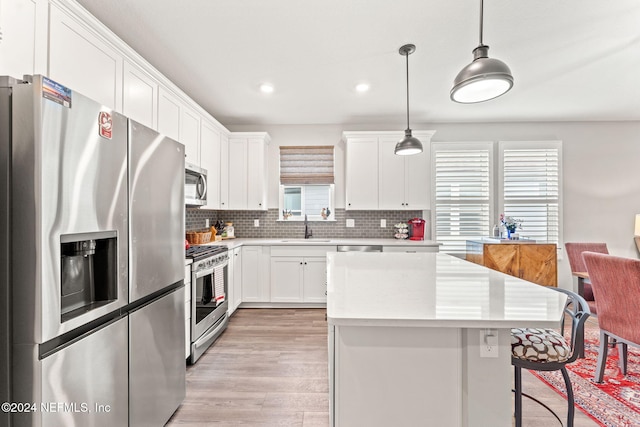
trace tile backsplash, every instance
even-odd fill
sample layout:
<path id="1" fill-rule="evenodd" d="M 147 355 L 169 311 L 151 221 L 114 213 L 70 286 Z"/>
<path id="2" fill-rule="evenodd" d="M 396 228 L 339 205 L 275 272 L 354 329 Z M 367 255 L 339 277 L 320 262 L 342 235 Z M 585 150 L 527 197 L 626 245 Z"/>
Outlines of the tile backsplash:
<path id="1" fill-rule="evenodd" d="M 304 222 L 292 221 L 278 221 L 278 209 L 270 209 L 266 211 L 217 211 L 188 208 L 186 212 L 186 231 L 204 229 L 207 218 L 212 226 L 216 221 L 233 222 L 236 237 L 251 238 L 304 238 Z M 404 222 L 415 217 L 421 217 L 429 211 L 356 211 L 341 209 L 335 209 L 335 221 L 310 221 L 309 225 L 313 233 L 313 238 L 393 238 L 394 230 L 393 225 L 399 222 Z M 346 228 L 346 219 L 353 219 L 355 224 L 352 228 Z M 425 239 L 429 239 L 429 229 L 428 214 L 427 222 Z M 380 219 L 386 219 L 386 228 L 380 227 Z M 254 227 L 255 219 L 259 220 L 259 227 Z"/>

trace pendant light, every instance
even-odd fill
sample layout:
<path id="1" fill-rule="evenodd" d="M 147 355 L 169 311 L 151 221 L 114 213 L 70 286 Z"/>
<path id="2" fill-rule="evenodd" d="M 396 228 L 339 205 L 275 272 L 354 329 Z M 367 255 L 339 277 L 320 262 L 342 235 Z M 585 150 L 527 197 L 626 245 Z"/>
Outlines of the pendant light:
<path id="1" fill-rule="evenodd" d="M 483 0 L 480 1 L 481 8 L 480 13 L 480 43 L 473 51 L 474 58 L 472 62 L 461 70 L 459 74 L 455 78 L 453 87 L 450 93 L 450 97 L 453 101 L 461 103 L 474 103 L 486 101 L 501 96 L 512 88 L 514 79 L 508 66 L 503 62 L 497 59 L 493 59 L 488 57 L 489 46 L 483 44 Z"/>
<path id="2" fill-rule="evenodd" d="M 423 149 L 422 143 L 416 138 L 412 136 L 412 132 L 409 125 L 409 79 L 408 56 L 414 52 L 416 47 L 412 44 L 405 44 L 399 50 L 400 54 L 406 57 L 407 97 L 407 128 L 405 131 L 405 137 L 400 141 L 396 145 L 394 152 L 397 155 L 411 155 L 421 153 Z"/>

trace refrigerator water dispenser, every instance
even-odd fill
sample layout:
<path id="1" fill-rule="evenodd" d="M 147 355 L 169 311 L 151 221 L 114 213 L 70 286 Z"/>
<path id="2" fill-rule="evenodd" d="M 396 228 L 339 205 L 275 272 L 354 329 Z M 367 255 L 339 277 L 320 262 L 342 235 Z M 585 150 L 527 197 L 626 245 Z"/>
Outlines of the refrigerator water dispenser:
<path id="1" fill-rule="evenodd" d="M 87 233 L 61 236 L 61 285 L 60 289 L 61 313 L 61 321 L 64 322 L 117 299 L 117 240 L 116 231 L 111 232 Z"/>

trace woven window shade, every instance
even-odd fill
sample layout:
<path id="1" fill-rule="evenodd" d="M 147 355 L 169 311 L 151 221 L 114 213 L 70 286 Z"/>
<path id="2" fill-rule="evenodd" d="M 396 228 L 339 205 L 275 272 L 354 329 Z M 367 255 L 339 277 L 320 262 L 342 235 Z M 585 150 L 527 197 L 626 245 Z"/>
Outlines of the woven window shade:
<path id="1" fill-rule="evenodd" d="M 334 184 L 334 146 L 280 146 L 280 183 L 284 185 L 327 184 Z"/>

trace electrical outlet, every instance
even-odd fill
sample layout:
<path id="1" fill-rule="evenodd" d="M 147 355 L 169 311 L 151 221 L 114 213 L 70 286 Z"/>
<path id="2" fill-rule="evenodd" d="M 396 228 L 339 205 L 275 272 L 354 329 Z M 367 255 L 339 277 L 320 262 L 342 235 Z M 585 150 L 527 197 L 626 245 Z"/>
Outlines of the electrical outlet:
<path id="1" fill-rule="evenodd" d="M 346 227 L 351 228 L 353 228 L 355 225 L 355 220 L 353 219 L 346 219 Z"/>
<path id="2" fill-rule="evenodd" d="M 254 219 L 254 227 L 259 227 L 259 219 Z"/>
<path id="3" fill-rule="evenodd" d="M 209 219 L 205 219 L 205 228 L 209 228 L 210 226 L 210 221 Z"/>
<path id="4" fill-rule="evenodd" d="M 485 358 L 498 358 L 498 331 L 495 329 L 483 329 L 479 331 L 480 335 L 480 357 Z"/>
<path id="5" fill-rule="evenodd" d="M 380 222 L 380 227 L 382 228 L 386 228 L 386 219 L 381 219 Z"/>

